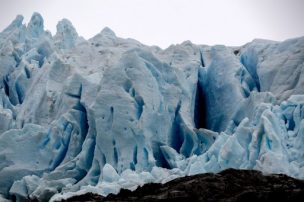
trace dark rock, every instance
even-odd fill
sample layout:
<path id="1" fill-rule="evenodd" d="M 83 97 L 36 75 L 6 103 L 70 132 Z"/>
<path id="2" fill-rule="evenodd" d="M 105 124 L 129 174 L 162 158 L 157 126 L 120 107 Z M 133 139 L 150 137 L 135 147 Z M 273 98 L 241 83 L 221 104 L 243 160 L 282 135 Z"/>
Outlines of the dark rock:
<path id="1" fill-rule="evenodd" d="M 158 201 L 187 202 L 204 201 L 213 202 L 218 202 L 222 201 L 229 202 L 244 201 L 248 202 L 265 201 L 304 201 L 304 181 L 292 178 L 288 176 L 280 174 L 268 175 L 263 175 L 261 172 L 252 170 L 241 170 L 229 169 L 216 174 L 210 173 L 184 177 L 176 179 L 165 184 L 147 184 L 134 191 L 123 190 L 117 195 L 111 194 L 106 197 L 99 196 L 91 193 L 73 197 L 63 202 L 76 202 L 81 201 L 94 202 L 101 201 L 99 202 L 147 201 L 151 202 Z"/>

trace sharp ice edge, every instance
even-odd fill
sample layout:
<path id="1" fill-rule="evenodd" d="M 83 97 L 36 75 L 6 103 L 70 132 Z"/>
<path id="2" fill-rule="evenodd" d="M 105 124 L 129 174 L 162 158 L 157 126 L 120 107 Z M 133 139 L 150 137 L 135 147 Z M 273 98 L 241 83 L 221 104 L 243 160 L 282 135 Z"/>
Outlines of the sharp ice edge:
<path id="1" fill-rule="evenodd" d="M 268 173 L 284 173 L 294 177 L 304 179 L 304 87 L 304 38 L 291 39 L 280 43 L 263 40 L 256 40 L 241 47 L 209 46 L 195 45 L 188 41 L 163 50 L 157 47 L 149 47 L 131 39 L 123 39 L 116 36 L 108 27 L 91 39 L 86 41 L 78 35 L 71 22 L 63 20 L 58 23 L 56 36 L 44 30 L 42 17 L 35 12 L 28 26 L 22 24 L 23 16 L 18 16 L 0 35 L 0 199 L 15 199 L 22 202 L 26 198 L 55 201 L 77 194 L 92 192 L 104 195 L 117 192 L 122 188 L 132 189 L 150 182 L 166 182 L 178 177 L 207 172 L 217 172 L 227 168 L 256 169 Z"/>

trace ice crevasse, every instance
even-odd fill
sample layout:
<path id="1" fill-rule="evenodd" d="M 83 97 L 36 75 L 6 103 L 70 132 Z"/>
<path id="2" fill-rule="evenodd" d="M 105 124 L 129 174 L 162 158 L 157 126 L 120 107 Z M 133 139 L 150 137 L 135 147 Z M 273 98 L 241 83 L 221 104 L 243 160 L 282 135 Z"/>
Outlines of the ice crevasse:
<path id="1" fill-rule="evenodd" d="M 58 23 L 56 35 L 44 30 L 43 20 L 40 14 L 34 13 L 28 25 L 23 23 L 23 17 L 19 16 L 5 29 L 0 34 L 0 200 L 17 200 L 36 199 L 40 201 L 57 201 L 70 196 L 87 192 L 92 192 L 104 195 L 111 193 L 118 193 L 121 188 L 133 190 L 146 183 L 153 182 L 163 183 L 182 176 L 208 172 L 217 172 L 227 168 L 250 169 L 260 170 L 266 173 L 284 173 L 304 180 L 304 37 L 278 42 L 258 39 L 239 47 L 196 45 L 188 41 L 162 49 L 155 46 L 146 46 L 135 40 L 119 38 L 108 28 L 104 28 L 99 34 L 88 40 L 78 35 L 71 22 L 65 19 Z"/>

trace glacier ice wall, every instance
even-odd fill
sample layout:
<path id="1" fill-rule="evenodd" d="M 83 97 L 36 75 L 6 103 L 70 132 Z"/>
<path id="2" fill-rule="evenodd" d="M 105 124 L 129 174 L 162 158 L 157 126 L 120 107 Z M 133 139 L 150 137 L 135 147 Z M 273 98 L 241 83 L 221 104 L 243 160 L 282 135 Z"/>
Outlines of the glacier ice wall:
<path id="1" fill-rule="evenodd" d="M 23 201 L 29 198 L 41 201 L 56 200 L 73 195 L 90 191 L 104 195 L 118 192 L 120 188 L 132 189 L 149 182 L 165 182 L 181 176 L 207 172 L 217 172 L 227 168 L 256 169 L 268 173 L 283 173 L 299 178 L 304 178 L 304 73 L 304 37 L 279 42 L 256 40 L 241 47 L 211 46 L 197 45 L 187 41 L 179 45 L 173 45 L 164 50 L 154 46 L 146 46 L 132 39 L 123 39 L 118 37 L 107 27 L 91 39 L 86 40 L 78 35 L 71 22 L 65 19 L 58 23 L 55 36 L 44 30 L 43 20 L 40 14 L 34 13 L 28 25 L 22 23 L 23 17 L 19 16 L 4 30 L 0 34 L 0 199 Z"/>

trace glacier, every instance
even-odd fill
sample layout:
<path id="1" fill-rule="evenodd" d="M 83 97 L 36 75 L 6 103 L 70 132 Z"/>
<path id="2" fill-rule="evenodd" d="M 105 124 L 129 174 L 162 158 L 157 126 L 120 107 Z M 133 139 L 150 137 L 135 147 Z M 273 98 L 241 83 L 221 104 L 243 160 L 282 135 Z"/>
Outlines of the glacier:
<path id="1" fill-rule="evenodd" d="M 0 34 L 0 200 L 24 201 L 30 199 L 41 201 L 57 201 L 74 195 L 90 192 L 106 195 L 110 193 L 118 193 L 121 188 L 133 190 L 146 183 L 153 182 L 164 183 L 179 177 L 208 172 L 218 172 L 227 168 L 250 169 L 260 170 L 266 173 L 283 173 L 304 180 L 304 37 L 292 39 L 280 42 L 258 39 L 239 47 L 196 45 L 188 41 L 162 49 L 156 46 L 146 46 L 135 40 L 119 38 L 108 28 L 104 28 L 99 34 L 88 40 L 78 35 L 71 22 L 65 18 L 57 24 L 57 33 L 53 35 L 44 29 L 44 22 L 40 13 L 34 13 L 28 24 L 23 23 L 23 17 L 19 16 L 5 29 Z"/>

